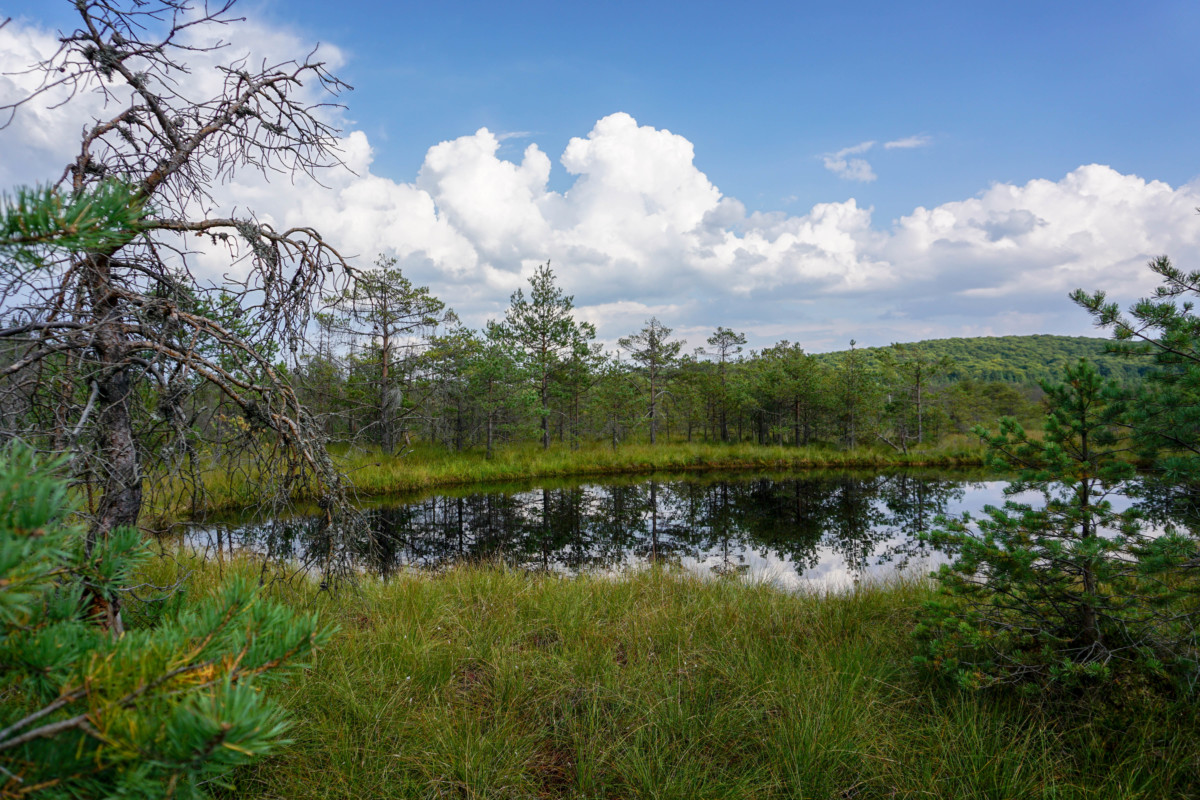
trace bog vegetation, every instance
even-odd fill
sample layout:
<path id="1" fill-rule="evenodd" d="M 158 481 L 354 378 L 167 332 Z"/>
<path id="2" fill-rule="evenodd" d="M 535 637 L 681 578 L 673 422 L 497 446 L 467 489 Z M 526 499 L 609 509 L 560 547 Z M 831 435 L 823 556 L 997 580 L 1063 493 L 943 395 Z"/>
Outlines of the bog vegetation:
<path id="1" fill-rule="evenodd" d="M 315 56 L 275 65 L 240 59 L 218 66 L 211 96 L 192 96 L 187 60 L 221 55 L 193 44 L 187 29 L 233 24 L 232 0 L 194 7 L 185 0 L 78 0 L 78 25 L 32 73 L 35 89 L 1 110 L 13 115 L 96 91 L 108 101 L 55 185 L 16 189 L 0 211 L 0 625 L 0 797 L 204 796 L 231 780 L 238 796 L 329 796 L 349 782 L 358 796 L 1195 796 L 1200 541 L 1191 527 L 1156 531 L 1108 504 L 1138 463 L 1191 499 L 1200 471 L 1200 325 L 1191 307 L 1200 279 L 1156 258 L 1159 292 L 1124 313 L 1101 293 L 1073 296 L 1114 341 L 1027 337 L 900 344 L 817 356 L 788 341 L 748 352 L 744 333 L 721 325 L 692 353 L 655 317 L 605 351 L 549 262 L 512 296 L 505 314 L 475 331 L 383 256 L 370 266 L 346 259 L 318 230 L 208 214 L 214 183 L 244 170 L 314 176 L 339 162 L 330 103 L 344 87 Z M 486 568 L 358 586 L 334 556 L 356 527 L 343 468 L 370 458 L 378 481 L 408 471 L 416 447 L 476 457 L 481 472 L 502 474 L 531 448 L 632 454 L 621 463 L 761 457 L 801 465 L 814 451 L 910 461 L 982 437 L 990 460 L 1019 475 L 1008 488 L 1041 495 L 929 533 L 954 556 L 931 587 L 919 581 L 818 599 L 730 582 L 703 583 L 656 571 L 620 582 L 528 576 Z M 152 558 L 137 527 L 148 508 L 206 509 L 218 483 L 274 513 L 301 496 L 317 501 L 330 545 L 321 576 L 280 583 L 266 564 L 211 565 L 165 549 Z M 194 273 L 198 245 L 243 280 L 206 283 Z M 287 684 L 266 682 L 321 646 L 311 671 Z M 337 633 L 305 610 L 317 604 L 342 624 Z M 238 767 L 273 751 L 281 756 L 259 772 Z M 284 748 L 289 707 L 296 744 Z"/>

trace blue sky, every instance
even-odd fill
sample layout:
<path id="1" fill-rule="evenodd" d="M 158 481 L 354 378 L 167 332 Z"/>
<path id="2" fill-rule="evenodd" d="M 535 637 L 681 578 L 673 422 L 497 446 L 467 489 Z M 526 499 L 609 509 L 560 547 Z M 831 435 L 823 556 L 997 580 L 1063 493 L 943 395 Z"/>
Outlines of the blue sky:
<path id="1" fill-rule="evenodd" d="M 395 231 L 445 223 L 466 244 L 397 243 L 394 250 L 418 280 L 455 295 L 471 322 L 496 314 L 534 262 L 554 258 L 564 282 L 612 340 L 644 314 L 658 313 L 694 335 L 720 324 L 744 327 L 759 345 L 787 336 L 818 350 L 841 346 L 855 329 L 868 344 L 943 335 L 1031 332 L 1087 333 L 1088 322 L 1065 302 L 1063 289 L 1088 280 L 1131 298 L 1149 286 L 1129 270 L 1162 250 L 1185 261 L 1200 254 L 1196 220 L 1182 214 L 1199 202 L 1200 2 L 822 3 L 393 3 L 364 0 L 262 0 L 238 4 L 253 30 L 281 32 L 299 43 L 326 42 L 341 52 L 338 73 L 353 85 L 345 129 L 361 133 L 371 152 L 359 169 L 394 185 L 389 196 L 424 192 L 435 203 L 434 222 L 388 217 Z M 603 139 L 595 125 L 621 111 L 668 148 L 646 158 L 682 158 L 667 178 L 670 198 L 705 188 L 684 170 L 688 143 L 692 168 L 718 192 L 695 209 L 679 213 L 679 246 L 639 239 L 600 254 L 597 208 L 631 203 L 614 163 L 592 152 L 570 173 L 560 162 L 572 139 Z M 514 201 L 505 193 L 495 208 L 468 208 L 464 196 L 488 193 L 497 159 L 520 166 L 531 143 L 551 162 L 541 184 L 536 162 L 519 182 L 536 184 L 532 202 L 550 222 L 544 251 L 469 215 L 509 213 Z M 0 0 L 0 12 L 41 28 L 72 25 L 69 2 Z M 627 127 L 610 131 L 610 159 L 636 161 L 633 150 L 652 141 Z M 733 237 L 713 262 L 697 221 L 702 217 Z M 480 127 L 500 141 L 492 157 L 466 153 Z M 602 199 L 551 218 L 548 208 L 590 193 Z M 638 188 L 648 214 L 666 203 L 660 187 Z M 462 144 L 435 171 L 430 148 L 457 140 Z M 349 215 L 357 189 L 341 186 L 337 209 Z M 598 280 L 630 270 L 623 292 Z M 758 276 L 728 295 L 720 287 L 748 273 Z M 957 222 L 914 219 L 923 206 Z M 742 208 L 716 214 L 717 197 L 737 200 Z M 771 250 L 785 228 L 798 244 Z M 1098 229 L 1129 223 L 1124 239 Z M 813 211 L 836 203 L 837 222 Z M 585 173 L 605 192 L 576 184 Z M 363 251 L 392 245 L 362 239 Z M 1110 172 L 1076 173 L 1094 163 Z M 655 287 L 645 273 L 664 276 Z"/>
<path id="2" fill-rule="evenodd" d="M 1200 173 L 1196 132 L 1200 127 L 1200 82 L 1197 78 L 1200 2 L 822 3 L 432 3 L 400 5 L 384 2 L 277 0 L 259 6 L 269 18 L 336 43 L 347 51 L 352 115 L 379 144 L 378 171 L 408 179 L 430 145 L 484 127 L 501 132 L 528 131 L 551 154 L 607 113 L 624 110 L 643 123 L 685 135 L 696 147 L 696 164 L 725 192 L 760 210 L 777 209 L 790 197 L 801 206 L 853 195 L 888 219 L 912 209 L 970 195 L 994 181 L 1015 182 L 1060 175 L 1092 161 L 1177 185 Z M 897 151 L 877 159 L 878 180 L 867 186 L 849 186 L 823 170 L 819 155 L 869 140 L 893 140 L 921 134 L 932 140 L 925 152 Z"/>

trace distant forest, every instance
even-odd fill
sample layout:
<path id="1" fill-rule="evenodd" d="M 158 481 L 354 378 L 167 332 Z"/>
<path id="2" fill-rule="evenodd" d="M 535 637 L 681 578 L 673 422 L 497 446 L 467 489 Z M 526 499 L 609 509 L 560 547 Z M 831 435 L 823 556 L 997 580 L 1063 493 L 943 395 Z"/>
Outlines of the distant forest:
<path id="1" fill-rule="evenodd" d="M 996 337 L 953 338 L 922 341 L 908 345 L 913 351 L 931 359 L 949 358 L 951 365 L 943 375 L 949 381 L 968 379 L 980 381 L 998 381 L 1035 386 L 1041 381 L 1060 379 L 1065 366 L 1084 358 L 1096 365 L 1103 376 L 1124 384 L 1137 382 L 1153 367 L 1144 359 L 1134 360 L 1107 352 L 1113 344 L 1110 339 L 1039 334 Z M 888 348 L 862 348 L 865 353 L 875 356 Z M 839 353 L 828 353 L 817 358 L 837 359 Z"/>

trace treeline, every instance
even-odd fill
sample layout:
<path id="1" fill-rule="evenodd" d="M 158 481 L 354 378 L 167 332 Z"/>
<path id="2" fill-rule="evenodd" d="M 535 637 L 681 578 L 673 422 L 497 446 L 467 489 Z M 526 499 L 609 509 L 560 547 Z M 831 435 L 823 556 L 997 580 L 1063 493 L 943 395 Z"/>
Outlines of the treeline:
<path id="1" fill-rule="evenodd" d="M 970 358 L 954 358 L 960 339 L 813 355 L 788 340 L 761 350 L 747 350 L 744 333 L 718 326 L 704 346 L 688 354 L 670 328 L 654 317 L 619 341 L 619 350 L 606 353 L 595 341 L 595 328 L 575 317 L 572 297 L 562 291 L 549 264 L 539 267 L 526 289 L 515 291 L 504 317 L 476 330 L 463 326 L 442 301 L 410 283 L 391 260 L 381 259 L 341 295 L 329 298 L 316 343 L 297 354 L 291 376 L 299 397 L 333 439 L 381 446 L 386 452 L 422 441 L 455 449 L 481 448 L 489 452 L 513 442 L 580 443 L 674 440 L 847 447 L 882 444 L 904 453 L 1004 415 L 1029 418 L 1037 413 L 1040 389 L 1013 383 L 1012 375 L 1042 375 L 1035 362 L 1094 352 L 1096 340 L 1017 336 Z M 995 361 L 1003 348 L 1016 355 L 991 378 L 980 378 L 979 364 Z"/>

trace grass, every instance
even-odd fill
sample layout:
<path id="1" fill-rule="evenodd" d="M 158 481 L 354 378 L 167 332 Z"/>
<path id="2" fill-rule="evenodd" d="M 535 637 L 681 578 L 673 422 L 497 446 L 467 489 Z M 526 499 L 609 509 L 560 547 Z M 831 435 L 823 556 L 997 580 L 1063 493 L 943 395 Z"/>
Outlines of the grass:
<path id="1" fill-rule="evenodd" d="M 340 631 L 311 667 L 271 690 L 294 719 L 293 744 L 268 761 L 235 775 L 231 798 L 681 798 L 1148 798 L 1200 796 L 1200 738 L 1194 713 L 1147 705 L 1064 715 L 1048 707 L 934 687 L 921 681 L 911 668 L 909 636 L 914 610 L 931 590 L 923 581 L 902 581 L 830 595 L 798 595 L 735 580 L 702 580 L 661 568 L 615 578 L 554 576 L 475 565 L 436 575 L 410 575 L 331 595 L 308 585 L 274 587 L 284 601 L 318 608 Z M 254 569 L 250 563 L 193 563 L 192 592 L 209 591 L 223 570 Z M 167 581 L 173 563 L 164 560 L 153 580 Z"/>
<path id="2" fill-rule="evenodd" d="M 545 450 L 536 445 L 516 445 L 498 449 L 491 460 L 480 449 L 455 453 L 442 447 L 418 446 L 401 455 L 385 455 L 376 448 L 334 447 L 332 453 L 336 464 L 346 473 L 356 496 L 367 497 L 469 485 L 570 477 L 605 476 L 716 470 L 788 470 L 836 468 L 930 467 L 976 466 L 982 463 L 982 450 L 965 438 L 957 437 L 935 449 L 915 450 L 905 455 L 889 449 L 871 448 L 840 450 L 824 447 L 761 446 L 747 443 L 735 444 L 663 442 L 655 446 L 644 444 L 625 444 L 616 449 L 600 444 L 588 444 L 576 449 L 561 445 Z M 232 475 L 215 471 L 205 476 L 208 503 L 204 511 L 227 511 L 253 504 L 260 490 L 243 471 Z M 184 502 L 187 492 L 169 491 L 169 480 L 159 484 L 167 490 L 148 513 L 148 520 L 179 519 L 191 513 Z"/>
<path id="3" fill-rule="evenodd" d="M 490 461 L 479 451 L 456 453 L 438 448 L 419 448 L 401 458 L 384 458 L 376 451 L 348 450 L 337 453 L 338 461 L 347 471 L 357 491 L 367 494 L 420 490 L 437 487 L 537 478 L 739 469 L 795 469 L 906 466 L 950 466 L 981 464 L 981 451 L 965 445 L 903 454 L 888 450 L 861 448 L 847 451 L 814 447 L 802 448 L 758 445 L 672 442 L 657 445 L 627 444 L 615 449 L 595 444 L 574 450 L 560 446 L 545 450 L 531 445 L 502 449 Z"/>

